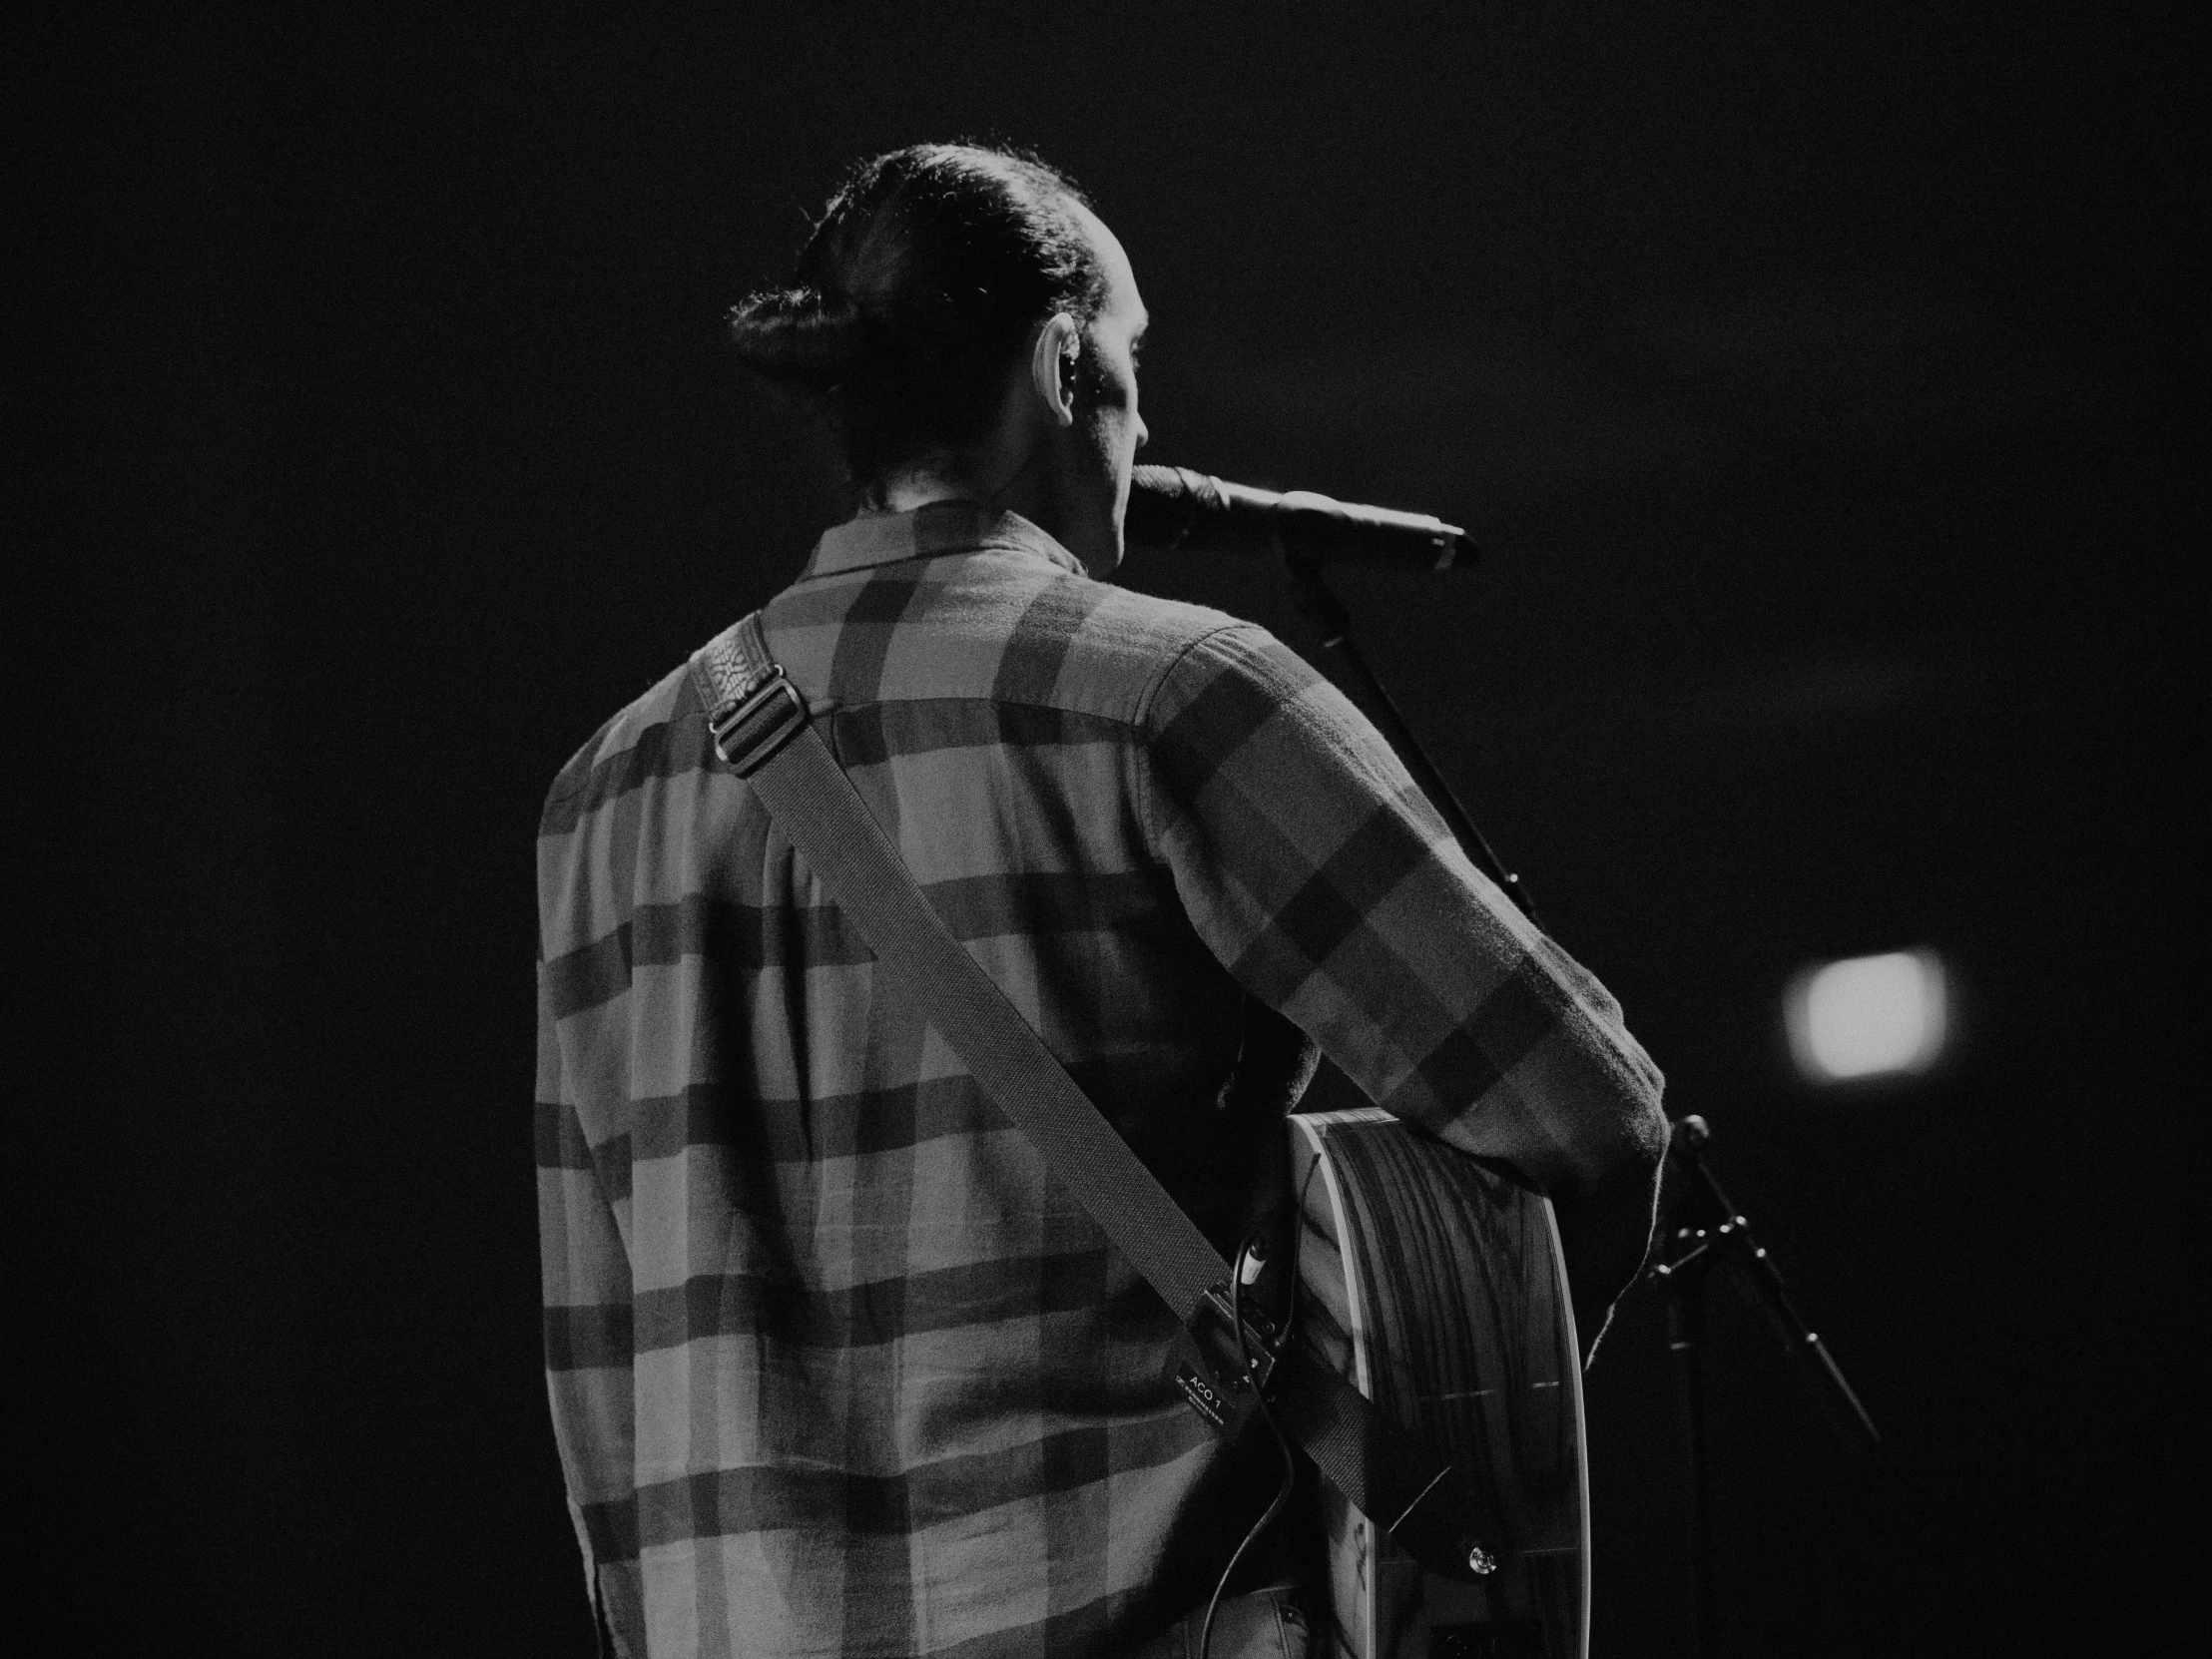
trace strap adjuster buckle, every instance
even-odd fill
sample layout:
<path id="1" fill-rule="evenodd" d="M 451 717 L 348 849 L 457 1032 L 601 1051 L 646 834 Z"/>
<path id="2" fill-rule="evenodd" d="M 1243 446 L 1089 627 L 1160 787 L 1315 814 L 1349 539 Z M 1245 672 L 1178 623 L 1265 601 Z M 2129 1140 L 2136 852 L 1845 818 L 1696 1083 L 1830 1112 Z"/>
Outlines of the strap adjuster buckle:
<path id="1" fill-rule="evenodd" d="M 809 716 L 804 700 L 779 669 L 768 683 L 711 725 L 717 754 L 742 777 L 750 777 L 805 725 Z"/>

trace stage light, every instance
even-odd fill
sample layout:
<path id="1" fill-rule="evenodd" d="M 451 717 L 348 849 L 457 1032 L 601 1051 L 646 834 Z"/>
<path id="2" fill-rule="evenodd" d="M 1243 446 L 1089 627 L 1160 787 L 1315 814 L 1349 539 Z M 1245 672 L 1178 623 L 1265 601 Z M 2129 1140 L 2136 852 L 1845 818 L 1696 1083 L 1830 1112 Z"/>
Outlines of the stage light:
<path id="1" fill-rule="evenodd" d="M 1943 1044 L 1947 1019 L 1945 976 L 1940 960 L 1931 951 L 1916 950 L 1844 959 L 1810 967 L 1794 977 L 1785 996 L 1785 1020 L 1792 1053 L 1801 1072 L 1811 1081 L 1826 1083 L 1924 1071 L 1935 1062 Z"/>

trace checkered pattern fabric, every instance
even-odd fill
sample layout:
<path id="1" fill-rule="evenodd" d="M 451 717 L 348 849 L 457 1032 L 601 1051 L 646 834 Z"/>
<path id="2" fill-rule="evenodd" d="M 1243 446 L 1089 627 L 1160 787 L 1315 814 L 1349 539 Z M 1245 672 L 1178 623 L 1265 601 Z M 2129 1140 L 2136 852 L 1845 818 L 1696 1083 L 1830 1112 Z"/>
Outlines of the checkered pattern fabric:
<path id="1" fill-rule="evenodd" d="M 690 676 L 680 668 L 603 728 L 564 770 L 547 801 L 538 852 L 542 935 L 538 1134 L 546 1348 L 554 1422 L 591 1581 L 623 1655 L 1102 1655 L 1129 1650 L 1201 1601 L 1272 1484 L 1272 1468 L 1224 1449 L 1160 1377 L 1173 1320 L 911 1010 L 884 996 L 854 930 L 713 748 Z M 1255 1203 L 1316 1041 L 1380 1104 L 1558 1189 L 1589 1188 L 1663 1139 L 1657 1076 L 1606 993 L 1473 870 L 1372 727 L 1324 681 L 1257 627 L 1089 580 L 1069 553 L 1023 519 L 950 503 L 835 528 L 765 616 L 768 643 L 931 901 L 1103 1111 L 1225 1252 Z"/>

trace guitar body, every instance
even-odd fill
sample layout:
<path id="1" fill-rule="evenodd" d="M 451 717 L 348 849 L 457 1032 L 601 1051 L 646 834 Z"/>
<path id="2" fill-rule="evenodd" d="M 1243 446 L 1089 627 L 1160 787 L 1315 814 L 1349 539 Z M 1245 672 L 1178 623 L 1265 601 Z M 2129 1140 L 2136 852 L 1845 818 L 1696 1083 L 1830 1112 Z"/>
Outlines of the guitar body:
<path id="1" fill-rule="evenodd" d="M 1329 1614 L 1317 1632 L 1317 1653 L 1359 1659 L 1586 1659 L 1589 1604 L 1589 1532 L 1578 1348 L 1552 1211 L 1548 1200 L 1511 1174 L 1442 1145 L 1370 1108 L 1290 1118 L 1293 1171 L 1301 1208 L 1298 1317 L 1306 1342 L 1325 1363 L 1490 1488 L 1504 1525 L 1498 1570 L 1472 1586 L 1436 1578 L 1394 1547 L 1381 1527 L 1322 1482 L 1313 1496 L 1329 1551 Z"/>

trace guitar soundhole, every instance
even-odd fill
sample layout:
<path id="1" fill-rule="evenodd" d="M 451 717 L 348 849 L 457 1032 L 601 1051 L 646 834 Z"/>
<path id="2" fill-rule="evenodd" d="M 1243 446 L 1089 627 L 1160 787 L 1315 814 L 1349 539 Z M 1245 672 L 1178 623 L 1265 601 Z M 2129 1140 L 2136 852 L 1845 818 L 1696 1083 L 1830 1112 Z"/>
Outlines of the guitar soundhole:
<path id="1" fill-rule="evenodd" d="M 1432 1627 L 1430 1634 L 1429 1659 L 1542 1659 L 1546 1651 L 1542 1628 L 1535 1623 L 1523 1621 L 1496 1622 Z"/>

